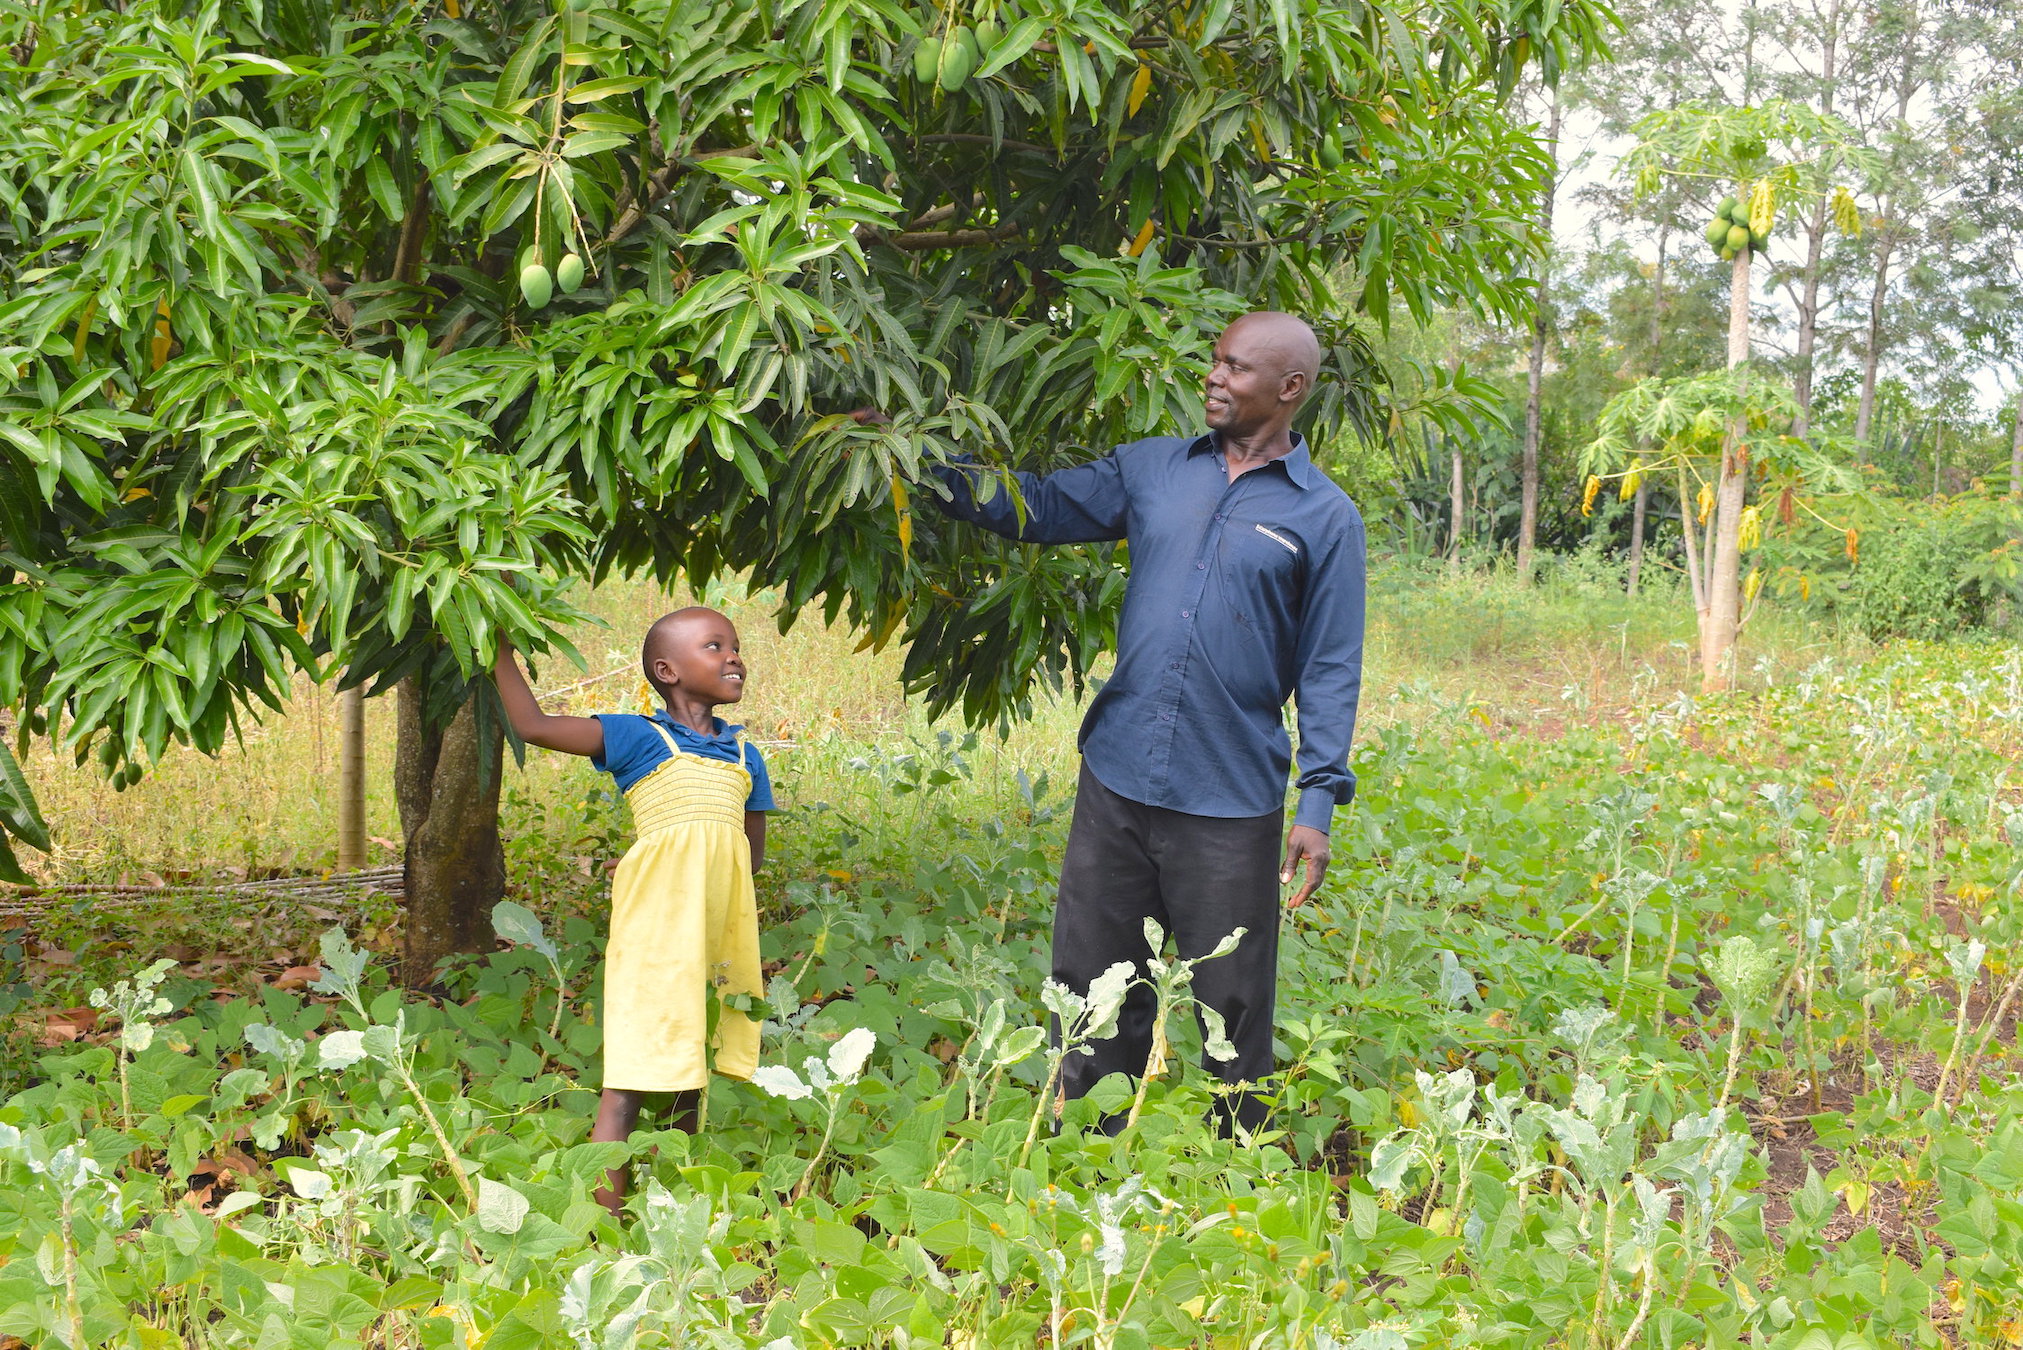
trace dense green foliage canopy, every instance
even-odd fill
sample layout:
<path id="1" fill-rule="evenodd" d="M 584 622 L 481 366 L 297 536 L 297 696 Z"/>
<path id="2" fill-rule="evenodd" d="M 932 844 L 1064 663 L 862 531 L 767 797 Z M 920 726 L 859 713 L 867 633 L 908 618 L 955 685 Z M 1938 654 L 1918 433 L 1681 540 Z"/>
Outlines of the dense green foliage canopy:
<path id="1" fill-rule="evenodd" d="M 1331 349 L 1331 378 L 1309 414 L 1320 433 L 1381 417 L 1385 383 L 1358 325 L 1403 306 L 1518 313 L 1543 156 L 1501 103 L 1528 62 L 1550 75 L 1600 44 L 1601 4 L 1446 0 L 1408 10 L 1317 0 L 1213 0 L 1145 5 L 1049 0 L 915 8 L 888 0 L 419 3 L 141 1 L 129 7 L 0 8 L 0 35 L 16 62 L 0 98 L 0 701 L 122 774 L 179 740 L 216 750 L 249 699 L 272 701 L 293 668 L 336 669 L 375 687 L 426 670 L 438 716 L 458 707 L 500 634 L 539 650 L 570 615 L 568 575 L 749 569 L 784 593 L 783 619 L 813 601 L 911 649 L 910 683 L 976 719 L 1016 713 L 1037 681 L 1079 680 L 1103 642 L 1121 584 L 1109 559 L 981 543 L 918 514 L 922 466 L 968 452 L 985 466 L 1086 456 L 1124 438 L 1195 422 L 1197 358 L 1230 314 L 1268 304 L 1314 314 Z M 973 75 L 915 67 L 921 43 L 959 43 L 967 30 L 981 58 Z M 894 415 L 889 428 L 861 428 L 840 413 L 873 402 Z M 586 280 L 534 304 L 573 254 Z"/>

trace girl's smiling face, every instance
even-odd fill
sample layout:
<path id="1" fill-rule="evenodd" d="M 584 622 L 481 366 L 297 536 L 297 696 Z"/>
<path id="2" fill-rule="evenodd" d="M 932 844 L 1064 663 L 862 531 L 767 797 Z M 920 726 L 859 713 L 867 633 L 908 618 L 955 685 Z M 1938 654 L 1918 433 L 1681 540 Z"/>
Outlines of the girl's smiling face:
<path id="1" fill-rule="evenodd" d="M 743 697 L 747 671 L 740 652 L 737 630 L 725 616 L 712 610 L 696 609 L 680 611 L 655 625 L 655 647 L 648 665 L 655 683 L 668 693 L 678 690 L 693 698 L 714 704 L 739 702 Z"/>

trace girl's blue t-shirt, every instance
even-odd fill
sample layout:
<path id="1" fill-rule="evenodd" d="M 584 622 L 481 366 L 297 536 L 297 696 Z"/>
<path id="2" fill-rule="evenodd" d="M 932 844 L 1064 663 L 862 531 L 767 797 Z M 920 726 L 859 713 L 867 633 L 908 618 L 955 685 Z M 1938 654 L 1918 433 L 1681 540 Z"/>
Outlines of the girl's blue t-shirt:
<path id="1" fill-rule="evenodd" d="M 728 725 L 720 718 L 714 719 L 715 732 L 707 736 L 675 721 L 663 711 L 650 716 L 618 713 L 596 714 L 603 731 L 604 751 L 592 760 L 595 770 L 611 773 L 623 793 L 670 757 L 667 746 L 653 724 L 667 728 L 683 752 L 728 763 L 743 763 L 750 773 L 753 784 L 744 809 L 751 811 L 771 811 L 776 809 L 768 771 L 759 749 L 747 742 L 742 745 L 742 760 L 737 735 L 743 727 Z"/>

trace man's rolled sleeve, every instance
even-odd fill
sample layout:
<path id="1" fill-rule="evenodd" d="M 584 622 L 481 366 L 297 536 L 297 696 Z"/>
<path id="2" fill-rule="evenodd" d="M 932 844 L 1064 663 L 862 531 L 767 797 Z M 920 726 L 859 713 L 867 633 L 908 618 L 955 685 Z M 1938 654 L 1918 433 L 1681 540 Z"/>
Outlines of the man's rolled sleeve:
<path id="1" fill-rule="evenodd" d="M 933 472 L 950 491 L 951 499 L 936 502 L 945 513 L 1020 542 L 1048 544 L 1117 540 L 1125 536 L 1129 502 L 1116 452 L 1099 459 L 1042 476 L 1019 470 L 1014 476 L 1024 504 L 1024 519 L 1012 494 L 999 488 L 987 502 L 977 502 L 973 489 L 976 475 L 952 466 L 939 466 Z"/>
<path id="2" fill-rule="evenodd" d="M 1297 652 L 1298 787 L 1300 792 L 1293 823 L 1327 832 L 1334 809 L 1353 800 L 1356 780 L 1347 765 L 1359 701 L 1364 645 L 1366 562 L 1365 537 L 1359 520 L 1318 565 L 1309 580 L 1308 600 Z"/>

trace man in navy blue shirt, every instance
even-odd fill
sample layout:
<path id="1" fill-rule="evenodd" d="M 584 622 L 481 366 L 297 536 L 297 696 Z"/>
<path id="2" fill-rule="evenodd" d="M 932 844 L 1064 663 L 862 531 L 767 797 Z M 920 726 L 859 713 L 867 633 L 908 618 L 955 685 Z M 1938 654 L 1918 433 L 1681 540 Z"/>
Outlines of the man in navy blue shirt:
<path id="1" fill-rule="evenodd" d="M 1240 317 L 1219 338 L 1204 389 L 1206 435 L 1141 439 L 1092 462 L 1048 475 L 1016 474 L 1023 508 L 1003 489 L 979 502 L 976 469 L 942 468 L 947 513 L 1019 541 L 1051 544 L 1128 539 L 1131 566 L 1113 675 L 1092 702 L 1081 731 L 1082 771 L 1062 874 L 1053 938 L 1053 976 L 1080 993 L 1114 961 L 1145 962 L 1144 919 L 1157 919 L 1183 959 L 1202 957 L 1239 926 L 1248 931 L 1234 952 L 1197 968 L 1193 992 L 1223 1019 L 1236 1058 L 1203 1065 L 1230 1083 L 1253 1083 L 1271 1074 L 1280 887 L 1300 881 L 1287 906 L 1301 906 L 1320 885 L 1329 860 L 1330 817 L 1355 791 L 1347 761 L 1362 678 L 1366 538 L 1353 502 L 1317 469 L 1291 421 L 1317 379 L 1320 347 L 1308 325 L 1291 315 L 1264 311 Z M 1109 1073 L 1143 1073 L 1152 1041 L 1153 996 L 1141 987 L 1128 999 L 1115 1036 L 1063 1066 L 1064 1091 L 1078 1097 Z M 1296 698 L 1300 737 L 1297 809 L 1280 846 L 1291 749 L 1283 712 Z M 1256 1097 L 1242 1092 L 1222 1117 L 1255 1129 L 1265 1115 Z"/>

